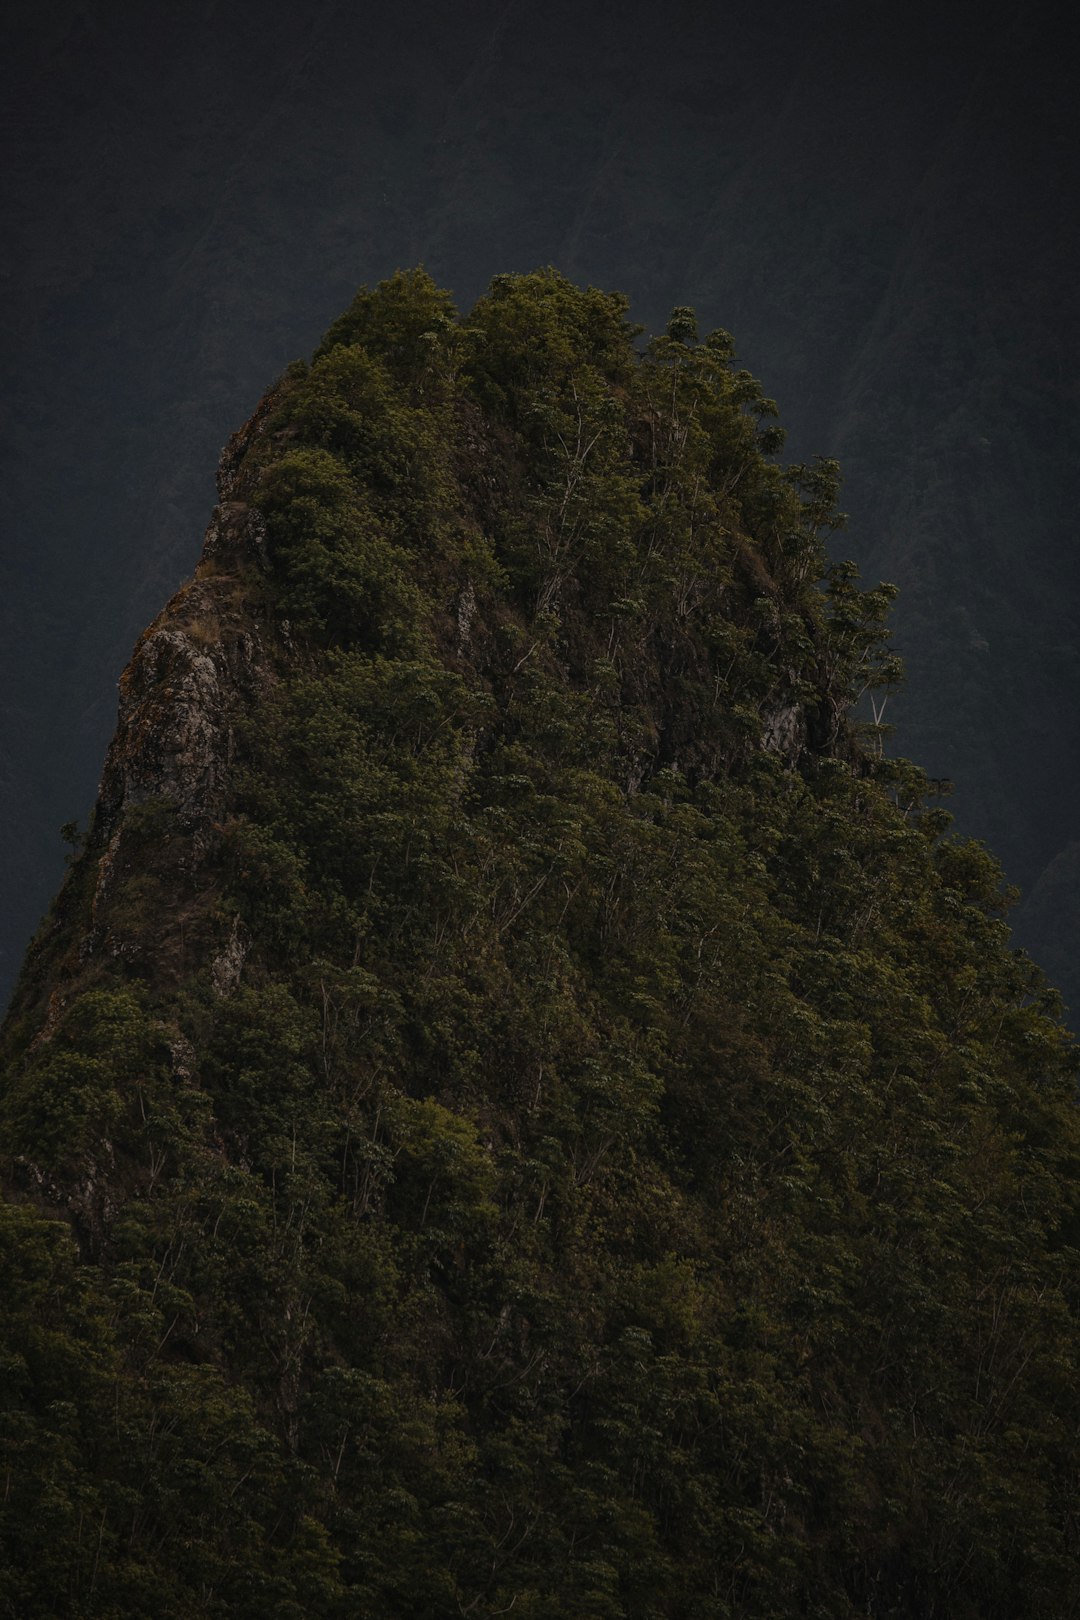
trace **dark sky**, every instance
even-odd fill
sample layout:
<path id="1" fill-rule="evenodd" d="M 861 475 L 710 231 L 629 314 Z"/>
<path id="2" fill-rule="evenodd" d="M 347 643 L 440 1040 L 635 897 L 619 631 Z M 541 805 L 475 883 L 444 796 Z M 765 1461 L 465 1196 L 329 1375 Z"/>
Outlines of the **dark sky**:
<path id="1" fill-rule="evenodd" d="M 115 714 L 115 681 L 136 636 L 194 564 L 212 498 L 216 451 L 286 362 L 312 346 L 358 285 L 420 260 L 467 305 L 494 273 L 553 262 L 570 275 L 628 291 L 638 318 L 655 326 L 677 302 L 734 331 L 743 357 L 779 399 L 795 454 L 840 453 L 854 522 L 842 548 L 904 588 L 897 621 L 912 677 L 899 709 L 903 750 L 957 781 L 961 824 L 991 841 L 1033 898 L 1038 949 L 1062 980 L 1080 898 L 1076 615 L 1080 602 L 1073 505 L 1077 471 L 1076 114 L 1068 8 L 786 3 L 780 5 L 547 3 L 268 4 L 87 2 L 8 8 L 3 62 L 4 343 L 0 582 L 0 807 L 6 836 L 0 978 L 6 984 L 63 868 L 59 824 L 87 812 Z"/>

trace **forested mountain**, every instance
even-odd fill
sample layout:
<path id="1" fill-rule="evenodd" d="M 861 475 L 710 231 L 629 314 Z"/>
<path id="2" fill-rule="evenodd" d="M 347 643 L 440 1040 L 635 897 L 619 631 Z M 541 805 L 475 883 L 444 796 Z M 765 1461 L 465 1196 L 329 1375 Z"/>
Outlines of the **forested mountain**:
<path id="1" fill-rule="evenodd" d="M 791 455 L 842 459 L 850 548 L 866 575 L 899 583 L 896 626 L 909 684 L 890 705 L 899 750 L 958 783 L 953 805 L 965 829 L 988 840 L 1025 896 L 1020 932 L 1073 1001 L 1080 999 L 1075 888 L 1079 751 L 1075 625 L 1080 617 L 1075 538 L 1078 312 L 1077 119 L 1069 7 L 1043 0 L 1021 7 L 885 6 L 842 0 L 754 8 L 688 0 L 675 4 L 415 0 L 400 9 L 330 0 L 197 0 L 172 8 L 71 0 L 44 7 L 14 0 L 0 86 L 4 411 L 0 571 L 0 808 L 8 853 L 0 879 L 0 980 L 9 985 L 63 866 L 59 826 L 88 812 L 115 717 L 115 682 L 138 632 L 194 565 L 214 455 L 266 383 L 313 342 L 358 284 L 421 261 L 468 306 L 498 264 L 519 272 L 553 261 L 576 280 L 625 289 L 635 317 L 657 330 L 677 303 L 737 332 L 746 363 L 784 403 Z"/>
<path id="2" fill-rule="evenodd" d="M 1078 1613 L 1077 1126 L 1074 1053 L 1039 970 L 1010 946 L 999 871 L 981 846 L 953 837 L 919 770 L 889 757 L 855 701 L 883 697 L 897 673 L 885 622 L 892 593 L 829 558 L 839 474 L 828 459 L 783 467 L 775 411 L 721 329 L 702 336 L 685 307 L 644 347 L 621 299 L 544 272 L 500 276 L 465 317 L 422 271 L 359 294 L 312 358 L 292 366 L 225 450 L 200 567 L 137 644 L 94 818 L 18 985 L 3 1044 L 3 1468 L 0 1614 L 15 1617 L 443 1620 L 453 1616 L 1022 1620 Z"/>

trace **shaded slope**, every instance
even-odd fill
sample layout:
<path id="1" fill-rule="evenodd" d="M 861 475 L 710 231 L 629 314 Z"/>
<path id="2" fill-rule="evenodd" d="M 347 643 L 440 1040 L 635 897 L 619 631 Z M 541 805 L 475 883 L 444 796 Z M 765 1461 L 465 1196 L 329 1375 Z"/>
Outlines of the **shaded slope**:
<path id="1" fill-rule="evenodd" d="M 502 278 L 463 323 L 422 274 L 358 297 L 309 367 L 294 367 L 227 451 L 202 565 L 136 649 L 90 838 L 28 963 L 5 1034 L 6 1362 L 17 1397 L 7 1431 L 4 1604 L 10 1614 L 525 1616 L 1065 1616 L 1076 1593 L 1076 1127 L 1072 1059 L 1036 970 L 1008 948 L 995 866 L 978 847 L 949 842 L 913 767 L 888 763 L 847 718 L 852 699 L 889 675 L 883 590 L 861 595 L 844 568 L 818 588 L 837 485 L 828 463 L 782 473 L 768 404 L 718 332 L 699 345 L 686 310 L 640 359 L 620 301 L 548 274 Z"/>

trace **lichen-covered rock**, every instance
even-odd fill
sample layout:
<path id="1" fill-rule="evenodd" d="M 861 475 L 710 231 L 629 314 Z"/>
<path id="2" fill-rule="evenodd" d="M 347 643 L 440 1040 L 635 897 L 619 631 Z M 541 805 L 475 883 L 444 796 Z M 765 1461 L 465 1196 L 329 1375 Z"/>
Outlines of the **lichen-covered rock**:
<path id="1" fill-rule="evenodd" d="M 794 703 L 780 704 L 763 716 L 761 746 L 767 751 L 778 754 L 790 764 L 795 765 L 806 751 L 808 743 L 806 719 L 802 706 Z"/>

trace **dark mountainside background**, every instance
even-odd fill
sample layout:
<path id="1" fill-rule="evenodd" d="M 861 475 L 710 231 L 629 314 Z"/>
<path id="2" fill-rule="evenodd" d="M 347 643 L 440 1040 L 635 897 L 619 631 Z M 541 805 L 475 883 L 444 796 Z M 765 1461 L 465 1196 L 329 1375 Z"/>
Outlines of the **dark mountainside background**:
<path id="1" fill-rule="evenodd" d="M 772 6 L 589 4 L 358 5 L 312 0 L 306 6 L 71 4 L 9 12 L 2 97 L 5 326 L 0 804 L 6 838 L 1 972 L 5 991 L 62 868 L 59 824 L 88 810 L 115 715 L 115 680 L 135 638 L 197 558 L 218 449 L 287 361 L 309 349 L 358 284 L 420 261 L 467 306 L 494 273 L 553 262 L 571 278 L 627 291 L 637 318 L 656 330 L 678 302 L 735 332 L 741 358 L 779 401 L 791 458 L 840 456 L 851 527 L 836 543 L 868 576 L 898 582 L 897 641 L 910 669 L 893 747 L 954 782 L 961 828 L 987 840 L 1026 895 L 1017 931 L 1077 1007 L 1080 725 L 1075 697 L 1080 574 L 1075 547 L 1078 279 L 1074 87 L 1065 8 L 898 8 L 846 3 Z"/>

